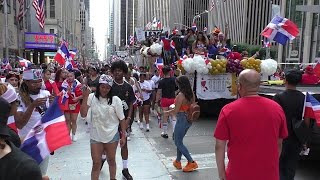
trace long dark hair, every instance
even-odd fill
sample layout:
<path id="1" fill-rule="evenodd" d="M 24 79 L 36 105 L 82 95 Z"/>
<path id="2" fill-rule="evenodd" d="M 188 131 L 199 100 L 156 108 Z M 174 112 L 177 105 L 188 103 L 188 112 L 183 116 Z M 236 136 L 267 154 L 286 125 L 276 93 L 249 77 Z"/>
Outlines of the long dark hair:
<path id="1" fill-rule="evenodd" d="M 193 100 L 193 93 L 190 82 L 188 78 L 188 77 L 183 75 L 183 76 L 178 77 L 176 80 L 176 82 L 178 86 L 180 92 L 183 93 L 186 98 L 189 102 L 192 102 Z"/>
<path id="2" fill-rule="evenodd" d="M 97 99 L 100 100 L 99 98 L 101 94 L 100 91 L 100 89 L 101 83 L 99 83 L 96 89 L 95 94 L 94 94 Z M 112 99 L 111 88 L 107 95 L 108 103 L 110 106 L 112 103 Z"/>

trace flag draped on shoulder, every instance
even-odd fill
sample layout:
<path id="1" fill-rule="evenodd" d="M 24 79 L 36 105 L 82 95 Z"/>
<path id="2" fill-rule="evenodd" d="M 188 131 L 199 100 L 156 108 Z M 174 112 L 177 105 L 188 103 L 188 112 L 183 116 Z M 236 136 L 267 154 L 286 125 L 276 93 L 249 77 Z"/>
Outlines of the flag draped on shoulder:
<path id="1" fill-rule="evenodd" d="M 296 38 L 298 36 L 299 32 L 299 30 L 296 24 L 295 24 L 291 21 L 289 19 L 278 16 L 275 16 L 267 26 L 261 33 L 261 35 L 271 40 L 273 40 L 283 45 L 285 45 L 288 40 L 292 40 Z"/>
<path id="2" fill-rule="evenodd" d="M 311 95 L 308 93 L 307 92 L 305 100 L 305 104 L 304 117 L 307 118 L 311 118 L 316 120 L 318 126 L 320 126 L 320 102 Z"/>
<path id="3" fill-rule="evenodd" d="M 41 119 L 28 134 L 25 139 L 21 146 L 21 150 L 29 155 L 34 159 L 40 164 L 46 157 L 50 155 L 50 153 L 64 146 L 71 144 L 71 141 L 68 129 L 66 125 L 64 113 L 61 110 L 59 106 L 58 98 L 55 98 L 51 106 L 47 110 L 44 115 Z"/>

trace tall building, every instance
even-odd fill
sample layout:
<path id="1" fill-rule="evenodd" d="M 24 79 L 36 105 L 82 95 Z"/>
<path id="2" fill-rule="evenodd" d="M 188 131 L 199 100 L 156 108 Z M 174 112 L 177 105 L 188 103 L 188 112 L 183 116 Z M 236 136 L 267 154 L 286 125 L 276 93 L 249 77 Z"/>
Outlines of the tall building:
<path id="1" fill-rule="evenodd" d="M 279 6 L 280 0 L 275 0 L 271 1 L 267 0 L 262 1 L 260 0 L 252 0 L 250 1 L 246 0 L 228 1 L 215 0 L 215 8 L 209 12 L 209 30 L 211 30 L 216 26 L 224 31 L 227 23 L 229 25 L 229 29 L 228 36 L 232 41 L 234 43 L 246 43 L 252 45 L 260 45 L 263 38 L 260 34 L 262 31 L 271 20 L 272 7 L 272 3 Z M 209 7 L 212 5 L 210 3 Z"/>
<path id="2" fill-rule="evenodd" d="M 168 28 L 172 29 L 176 27 L 180 29 L 192 26 L 193 19 L 197 25 L 198 29 L 201 30 L 205 27 L 208 27 L 208 14 L 203 12 L 208 9 L 209 5 L 209 0 L 138 0 L 138 8 L 139 12 L 138 16 L 140 21 L 139 22 L 139 27 L 145 27 L 148 22 L 152 22 L 154 18 L 161 21 L 162 28 Z M 198 15 L 201 16 L 198 18 L 194 18 Z"/>
<path id="3" fill-rule="evenodd" d="M 108 44 L 107 59 L 112 55 L 114 54 L 115 47 L 115 43 L 114 38 L 115 38 L 114 33 L 115 30 L 114 25 L 114 6 L 112 1 L 109 1 L 109 14 L 110 12 L 109 21 L 109 26 L 108 37 L 107 35 L 108 39 Z"/>
<path id="4" fill-rule="evenodd" d="M 80 0 L 65 1 L 61 0 L 50 0 L 45 2 L 45 16 L 46 18 L 45 23 L 45 28 L 44 32 L 52 34 L 56 34 L 58 38 L 62 38 L 69 43 L 69 48 L 75 48 L 79 49 L 81 46 L 81 36 L 80 31 L 81 27 L 80 20 Z"/>

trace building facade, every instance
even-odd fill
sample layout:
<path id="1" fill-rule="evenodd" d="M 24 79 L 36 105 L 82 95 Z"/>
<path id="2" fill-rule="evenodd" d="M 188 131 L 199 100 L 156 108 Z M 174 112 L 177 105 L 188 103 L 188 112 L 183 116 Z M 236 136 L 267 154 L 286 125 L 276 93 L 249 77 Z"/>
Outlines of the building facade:
<path id="1" fill-rule="evenodd" d="M 215 0 L 215 8 L 209 12 L 209 30 L 213 30 L 215 26 L 225 31 L 225 27 L 228 23 L 229 29 L 228 36 L 232 41 L 234 43 L 244 43 L 252 45 L 260 45 L 263 38 L 260 34 L 272 18 L 272 4 L 279 5 L 281 0 L 275 0 L 271 1 L 267 0 L 263 1 L 259 0 L 255 0 L 249 1 L 245 0 L 229 1 Z M 209 6 L 211 8 L 211 1 Z"/>

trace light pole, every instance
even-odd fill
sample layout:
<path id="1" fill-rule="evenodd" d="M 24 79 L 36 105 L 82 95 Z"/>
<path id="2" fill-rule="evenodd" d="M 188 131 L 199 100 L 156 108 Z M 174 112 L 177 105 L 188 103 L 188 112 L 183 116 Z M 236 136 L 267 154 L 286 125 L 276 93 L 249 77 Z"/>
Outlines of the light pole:
<path id="1" fill-rule="evenodd" d="M 5 18 L 5 54 L 4 59 L 5 57 L 8 61 L 9 59 L 9 51 L 8 47 L 9 49 L 8 45 L 9 47 L 8 42 L 8 13 L 7 4 L 7 0 L 4 0 L 3 2 Z"/>

